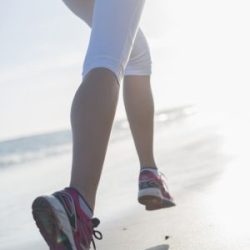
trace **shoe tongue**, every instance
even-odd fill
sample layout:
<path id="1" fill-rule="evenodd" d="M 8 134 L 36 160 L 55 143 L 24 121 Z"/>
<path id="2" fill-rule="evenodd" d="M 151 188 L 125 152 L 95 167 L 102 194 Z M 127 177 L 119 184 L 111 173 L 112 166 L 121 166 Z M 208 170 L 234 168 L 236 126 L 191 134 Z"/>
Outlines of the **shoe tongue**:
<path id="1" fill-rule="evenodd" d="M 93 212 L 91 208 L 81 193 L 76 189 L 72 187 L 67 187 L 69 188 L 65 188 L 65 190 L 69 190 L 67 191 L 74 195 L 75 199 L 78 199 L 79 201 L 80 207 L 83 212 L 90 218 L 92 218 L 93 214 Z"/>

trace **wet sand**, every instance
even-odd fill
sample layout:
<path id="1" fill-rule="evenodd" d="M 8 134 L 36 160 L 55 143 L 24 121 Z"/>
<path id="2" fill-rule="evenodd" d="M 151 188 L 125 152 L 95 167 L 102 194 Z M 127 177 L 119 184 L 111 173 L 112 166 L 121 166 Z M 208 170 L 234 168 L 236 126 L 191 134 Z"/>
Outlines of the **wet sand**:
<path id="1" fill-rule="evenodd" d="M 250 244 L 248 225 L 250 204 L 246 197 L 250 186 L 247 176 L 249 161 L 247 154 L 246 145 L 242 144 L 247 134 L 246 127 L 238 131 L 240 136 L 235 136 L 236 127 L 229 129 L 227 121 L 222 123 L 205 113 L 198 113 L 194 115 L 164 122 L 164 115 L 160 118 L 163 122 L 155 124 L 155 154 L 157 163 L 161 171 L 167 176 L 169 188 L 176 200 L 177 207 L 151 212 L 145 211 L 143 207 L 137 203 L 137 181 L 139 170 L 139 164 L 130 132 L 127 129 L 127 135 L 109 145 L 97 199 L 97 206 L 95 214 L 101 221 L 101 225 L 97 228 L 105 235 L 102 241 L 96 241 L 97 249 L 104 250 L 180 250 L 231 249 L 249 250 Z M 1 173 L 0 182 L 0 189 L 4 191 L 1 198 L 0 209 L 1 213 L 0 240 L 0 249 L 7 250 L 43 250 L 48 249 L 38 232 L 32 219 L 30 206 L 33 199 L 38 195 L 52 192 L 65 186 L 69 182 L 70 164 L 71 156 L 69 154 L 44 161 L 40 161 L 24 168 L 14 168 Z"/>

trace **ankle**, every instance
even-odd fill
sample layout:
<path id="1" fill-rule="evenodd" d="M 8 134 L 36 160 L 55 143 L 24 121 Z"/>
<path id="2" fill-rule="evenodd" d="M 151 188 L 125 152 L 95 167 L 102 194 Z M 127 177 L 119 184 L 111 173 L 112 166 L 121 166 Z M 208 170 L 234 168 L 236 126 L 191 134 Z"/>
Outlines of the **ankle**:
<path id="1" fill-rule="evenodd" d="M 140 166 L 141 170 L 150 169 L 157 169 L 157 166 L 154 164 L 150 164 L 152 165 L 142 165 Z"/>
<path id="2" fill-rule="evenodd" d="M 81 189 L 73 185 L 70 185 L 69 188 L 73 190 L 75 192 L 76 192 L 80 200 L 82 200 L 84 203 L 92 213 L 92 215 L 94 210 L 95 204 L 95 200 L 90 198 L 88 195 L 83 192 L 82 191 Z"/>

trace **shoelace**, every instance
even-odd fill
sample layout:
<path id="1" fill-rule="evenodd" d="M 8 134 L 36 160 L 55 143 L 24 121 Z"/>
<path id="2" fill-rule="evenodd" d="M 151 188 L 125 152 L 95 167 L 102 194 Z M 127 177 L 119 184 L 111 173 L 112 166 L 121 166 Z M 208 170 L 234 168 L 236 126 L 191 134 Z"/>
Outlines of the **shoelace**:
<path id="1" fill-rule="evenodd" d="M 94 228 L 98 227 L 99 223 L 100 225 L 100 220 L 98 218 L 95 218 L 91 219 L 93 225 L 93 234 L 94 238 L 98 240 L 102 240 L 103 238 L 103 236 L 101 232 L 96 230 L 94 230 Z M 91 241 L 95 250 L 96 250 L 96 247 L 94 239 L 92 237 Z"/>

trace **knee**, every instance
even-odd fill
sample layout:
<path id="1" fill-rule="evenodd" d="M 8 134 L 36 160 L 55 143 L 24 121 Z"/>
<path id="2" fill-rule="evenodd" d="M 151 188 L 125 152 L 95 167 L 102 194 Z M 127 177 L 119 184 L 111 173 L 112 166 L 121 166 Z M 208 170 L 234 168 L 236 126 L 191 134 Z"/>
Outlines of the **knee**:
<path id="1" fill-rule="evenodd" d="M 97 81 L 97 82 L 101 81 L 108 82 L 115 82 L 119 85 L 120 85 L 118 79 L 116 78 L 118 78 L 115 72 L 111 69 L 107 67 L 101 67 L 97 66 L 99 67 L 93 67 L 93 68 L 88 70 L 84 75 L 83 80 L 90 79 L 93 81 Z"/>
<path id="2" fill-rule="evenodd" d="M 140 29 L 139 29 L 136 35 L 134 42 L 130 44 L 130 42 L 124 43 L 121 42 L 116 45 L 112 47 L 111 45 L 106 43 L 102 44 L 98 42 L 99 40 L 95 37 L 91 42 L 86 55 L 83 67 L 83 72 L 82 74 L 84 78 L 92 70 L 96 68 L 105 68 L 111 71 L 116 77 L 118 83 L 120 83 L 125 75 L 151 75 L 151 59 L 150 50 L 146 39 L 144 35 Z"/>
<path id="3" fill-rule="evenodd" d="M 151 75 L 152 71 L 152 62 L 151 58 L 150 53 L 144 52 L 146 53 L 142 54 L 139 56 L 128 62 L 124 75 Z"/>
<path id="4" fill-rule="evenodd" d="M 145 37 L 141 30 L 139 30 L 136 39 L 128 62 L 125 71 L 125 75 L 151 75 L 152 71 L 152 60 L 149 46 Z"/>
<path id="5" fill-rule="evenodd" d="M 117 83 L 120 84 L 121 81 L 124 75 L 124 68 L 121 63 L 117 60 L 107 56 L 101 56 L 101 55 L 97 57 L 86 56 L 84 63 L 82 75 L 84 79 L 85 78 L 90 74 L 94 72 L 97 74 L 102 74 L 103 76 L 107 75 L 111 75 L 116 78 Z"/>

